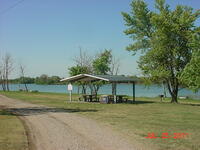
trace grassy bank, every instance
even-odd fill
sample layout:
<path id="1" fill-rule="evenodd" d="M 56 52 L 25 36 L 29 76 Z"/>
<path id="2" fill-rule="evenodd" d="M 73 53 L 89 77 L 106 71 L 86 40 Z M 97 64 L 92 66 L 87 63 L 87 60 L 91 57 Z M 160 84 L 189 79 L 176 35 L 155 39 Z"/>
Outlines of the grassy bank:
<path id="1" fill-rule="evenodd" d="M 167 99 L 161 103 L 159 98 L 136 98 L 137 102 L 134 104 L 109 104 L 87 103 L 80 103 L 74 102 L 70 103 L 66 103 L 67 95 L 63 94 L 47 93 L 35 93 L 13 92 L 0 92 L 0 93 L 10 97 L 37 104 L 41 104 L 55 107 L 64 108 L 68 110 L 72 110 L 76 113 L 83 115 L 96 120 L 103 124 L 110 126 L 115 130 L 116 130 L 123 134 L 126 138 L 135 143 L 135 141 L 144 145 L 148 146 L 148 150 L 152 147 L 152 149 L 157 150 L 196 150 L 200 149 L 199 139 L 200 135 L 200 101 L 196 100 L 180 100 L 180 104 L 172 104 L 168 102 L 171 100 Z M 183 138 L 173 138 L 177 135 L 174 133 L 184 133 L 189 135 Z M 148 133 L 153 133 L 159 138 L 152 139 L 147 137 Z M 167 133 L 172 137 L 168 138 L 162 138 L 164 133 Z M 77 94 L 74 99 L 78 98 Z"/>
<path id="2" fill-rule="evenodd" d="M 19 119 L 15 116 L 9 113 L 4 110 L 0 109 L 0 150 L 24 150 L 28 148 L 27 141 L 27 139 L 23 125 Z"/>

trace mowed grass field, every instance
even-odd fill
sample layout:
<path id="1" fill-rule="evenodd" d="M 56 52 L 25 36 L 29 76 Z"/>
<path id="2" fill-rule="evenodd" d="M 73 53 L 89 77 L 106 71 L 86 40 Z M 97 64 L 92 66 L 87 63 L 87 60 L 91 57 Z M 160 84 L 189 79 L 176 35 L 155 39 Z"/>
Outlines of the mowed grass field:
<path id="1" fill-rule="evenodd" d="M 26 134 L 24 128 L 24 127 L 21 121 L 15 116 L 5 111 L 0 108 L 0 150 L 27 150 L 28 147 Z"/>
<path id="2" fill-rule="evenodd" d="M 14 92 L 0 92 L 0 93 L 9 97 L 22 100 L 28 102 L 36 104 L 40 104 L 53 107 L 63 108 L 71 112 L 76 113 L 95 120 L 104 125 L 108 126 L 122 134 L 128 140 L 133 143 L 138 147 L 146 147 L 147 150 L 200 150 L 200 101 L 196 100 L 179 100 L 180 104 L 171 104 L 169 99 L 165 99 L 162 103 L 159 98 L 136 98 L 136 103 L 130 104 L 102 104 L 96 103 L 68 102 L 65 101 L 70 98 L 66 94 L 46 93 L 36 93 Z M 146 138 L 149 134 L 154 134 L 156 138 Z M 78 95 L 74 95 L 72 99 L 78 99 Z M 185 135 L 184 137 L 179 134 Z"/>

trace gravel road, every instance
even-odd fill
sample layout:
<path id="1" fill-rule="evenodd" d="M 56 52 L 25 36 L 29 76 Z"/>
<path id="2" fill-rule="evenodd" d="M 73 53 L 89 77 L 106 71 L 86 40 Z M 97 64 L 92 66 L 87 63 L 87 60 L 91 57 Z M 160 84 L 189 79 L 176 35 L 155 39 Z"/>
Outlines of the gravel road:
<path id="1" fill-rule="evenodd" d="M 47 107 L 42 106 L 28 103 L 13 99 L 0 95 L 0 106 L 6 107 L 8 110 L 13 112 L 19 115 L 22 119 L 28 132 L 28 137 L 31 150 L 135 150 L 132 144 L 127 142 L 120 134 L 116 133 L 109 128 L 99 124 L 95 121 L 79 115 L 74 113 L 73 114 L 73 110 L 60 109 Z"/>

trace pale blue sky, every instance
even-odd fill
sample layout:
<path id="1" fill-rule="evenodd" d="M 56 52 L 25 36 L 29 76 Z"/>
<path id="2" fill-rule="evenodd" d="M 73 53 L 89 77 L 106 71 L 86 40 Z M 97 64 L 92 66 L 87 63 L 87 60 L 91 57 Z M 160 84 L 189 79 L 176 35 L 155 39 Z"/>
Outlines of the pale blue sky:
<path id="1" fill-rule="evenodd" d="M 20 61 L 26 65 L 27 75 L 32 76 L 38 76 L 44 73 L 50 75 L 58 75 L 62 77 L 67 77 L 67 68 L 73 65 L 73 57 L 79 53 L 79 47 L 87 51 L 91 54 L 94 54 L 99 51 L 105 49 L 112 49 L 115 56 L 121 58 L 121 63 L 120 74 L 133 74 L 138 75 L 139 71 L 137 68 L 137 62 L 138 56 L 132 56 L 125 48 L 131 41 L 128 37 L 123 34 L 123 30 L 125 29 L 124 22 L 120 13 L 123 11 L 128 12 L 130 9 L 129 5 L 132 0 L 24 0 L 22 3 L 4 13 L 0 14 L 0 50 L 1 54 L 8 52 L 15 58 L 15 71 L 12 76 L 17 78 L 18 74 L 18 70 L 17 65 Z M 173 7 L 177 4 L 189 5 L 198 10 L 200 6 L 200 1 L 196 0 L 167 0 L 167 3 Z M 17 2 L 18 0 L 0 0 L 0 13 Z M 153 10 L 154 0 L 146 0 L 149 4 L 151 9 Z"/>

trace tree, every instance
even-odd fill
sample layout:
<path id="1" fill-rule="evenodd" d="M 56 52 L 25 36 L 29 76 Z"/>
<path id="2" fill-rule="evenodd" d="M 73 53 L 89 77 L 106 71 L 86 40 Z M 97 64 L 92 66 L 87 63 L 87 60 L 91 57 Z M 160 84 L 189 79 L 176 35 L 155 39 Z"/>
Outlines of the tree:
<path id="1" fill-rule="evenodd" d="M 58 76 L 50 76 L 52 77 L 48 77 L 48 84 L 58 84 L 60 82 L 61 78 Z"/>
<path id="2" fill-rule="evenodd" d="M 21 64 L 20 65 L 19 67 L 20 71 L 20 79 L 23 81 L 21 81 L 24 85 L 26 92 L 28 92 L 28 88 L 25 81 L 25 66 Z"/>
<path id="3" fill-rule="evenodd" d="M 105 49 L 103 52 L 99 53 L 93 61 L 92 63 L 93 69 L 93 74 L 100 75 L 105 75 L 109 74 L 111 70 L 110 65 L 111 67 L 112 55 L 111 50 L 109 50 Z M 99 89 L 104 83 L 103 81 L 100 81 L 90 84 L 91 91 L 95 93 L 96 96 Z"/>
<path id="4" fill-rule="evenodd" d="M 190 62 L 190 63 L 187 64 L 181 76 L 182 82 L 186 85 L 191 89 L 196 92 L 200 89 L 200 50 L 198 50 L 198 51 L 194 53 Z"/>
<path id="5" fill-rule="evenodd" d="M 3 91 L 6 91 L 6 87 L 4 77 L 5 77 L 4 72 L 4 68 L 2 64 L 1 63 L 0 70 L 0 82 L 2 86 Z"/>
<path id="6" fill-rule="evenodd" d="M 1 72 L 0 70 L 1 79 L 2 87 L 4 91 L 8 91 L 10 90 L 9 87 L 9 76 L 13 70 L 13 60 L 10 54 L 8 53 L 6 53 L 2 59 Z"/>
<path id="7" fill-rule="evenodd" d="M 110 74 L 113 75 L 118 75 L 120 66 L 120 59 L 115 57 L 113 55 L 111 56 L 110 69 Z"/>
<path id="8" fill-rule="evenodd" d="M 105 75 L 109 73 L 110 71 L 111 58 L 112 58 L 111 50 L 109 50 L 105 49 L 102 53 L 98 54 L 95 59 L 94 59 L 92 63 L 93 69 L 93 73 L 99 75 Z"/>
<path id="9" fill-rule="evenodd" d="M 83 66 L 75 65 L 77 66 L 73 66 L 68 69 L 69 71 L 70 76 L 74 76 L 80 74 L 86 74 L 91 72 L 89 71 L 87 66 Z"/>
<path id="10" fill-rule="evenodd" d="M 34 84 L 35 82 L 35 78 L 27 77 L 23 76 L 25 77 L 21 77 L 13 80 L 13 83 L 28 84 Z"/>
<path id="11" fill-rule="evenodd" d="M 153 81 L 158 80 L 162 81 L 167 84 L 168 89 L 170 94 L 172 98 L 171 102 L 178 103 L 177 99 L 178 93 L 179 88 L 182 83 L 180 78 L 183 71 L 186 65 L 190 62 L 192 54 L 197 49 L 200 47 L 196 44 L 198 41 L 193 37 L 200 33 L 200 28 L 195 26 L 194 24 L 197 19 L 200 15 L 200 11 L 194 12 L 192 8 L 185 6 L 178 5 L 174 10 L 169 9 L 169 5 L 165 4 L 165 0 L 155 0 L 155 8 L 158 10 L 155 12 L 149 10 L 146 3 L 142 0 L 134 0 L 131 4 L 131 12 L 130 14 L 122 12 L 122 14 L 127 26 L 130 27 L 124 31 L 126 35 L 128 35 L 135 41 L 127 47 L 127 50 L 133 52 L 134 55 L 139 50 L 142 54 L 139 61 L 139 67 L 142 71 L 144 75 Z"/>
<path id="12" fill-rule="evenodd" d="M 87 66 L 83 66 L 77 65 L 75 66 L 71 66 L 73 67 L 68 68 L 70 76 L 74 76 L 80 74 L 87 74 L 91 72 L 89 71 Z M 87 89 L 86 85 L 87 86 L 85 82 L 81 82 L 79 81 L 75 83 L 78 85 L 78 94 L 79 92 L 79 88 L 81 85 L 82 89 L 82 94 L 86 94 L 86 87 Z"/>
<path id="13" fill-rule="evenodd" d="M 92 72 L 92 60 L 93 60 L 91 56 L 85 52 L 80 48 L 79 55 L 77 56 L 73 59 L 75 63 L 75 66 L 73 66 L 69 68 L 68 68 L 70 76 L 74 76 L 80 74 L 91 74 Z M 84 82 L 76 82 L 76 83 L 78 86 L 78 94 L 79 92 L 79 86 L 83 87 L 82 88 L 82 94 L 86 94 L 86 92 L 87 84 Z"/>
<path id="14" fill-rule="evenodd" d="M 79 54 L 77 57 L 76 55 L 74 59 L 73 59 L 76 65 L 77 66 L 78 66 L 80 73 L 78 73 L 79 75 L 82 71 L 82 73 L 91 73 L 92 71 L 92 65 L 93 57 L 90 55 L 85 51 L 83 51 L 80 47 L 79 49 Z"/>
<path id="15" fill-rule="evenodd" d="M 99 53 L 94 57 L 89 56 L 86 52 L 83 52 L 80 48 L 80 52 L 79 56 L 75 57 L 74 62 L 75 60 L 76 65 L 69 68 L 68 68 L 70 76 L 72 76 L 80 74 L 89 74 L 104 75 L 112 73 L 113 74 L 117 74 L 119 69 L 119 63 L 114 64 L 116 61 L 116 59 L 113 60 L 111 50 L 106 50 L 106 48 L 103 52 Z M 82 86 L 82 93 L 85 94 L 87 86 L 91 89 L 91 93 L 96 95 L 99 89 L 104 83 L 105 82 L 99 81 L 97 82 L 89 83 L 89 84 L 85 82 L 77 82 L 78 85 Z"/>
<path id="16" fill-rule="evenodd" d="M 41 76 L 34 78 L 36 79 L 28 77 L 23 77 L 23 80 L 21 76 L 19 79 L 15 79 L 18 80 L 19 80 L 21 84 L 30 84 L 32 83 L 45 85 L 56 84 L 60 84 L 60 82 L 61 78 L 58 76 L 53 76 L 49 77 L 48 75 L 44 74 L 41 75 Z"/>
<path id="17" fill-rule="evenodd" d="M 37 84 L 48 84 L 48 77 L 49 79 L 48 75 L 44 74 L 43 73 L 40 77 L 36 77 L 35 82 Z"/>
<path id="18" fill-rule="evenodd" d="M 120 65 L 120 61 L 119 58 L 117 58 L 112 55 L 111 59 L 110 68 L 110 75 L 118 75 Z M 117 87 L 116 83 L 112 83 L 112 94 L 114 95 L 116 92 L 116 85 Z"/>

